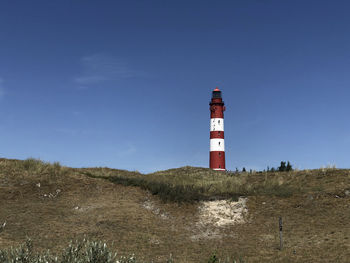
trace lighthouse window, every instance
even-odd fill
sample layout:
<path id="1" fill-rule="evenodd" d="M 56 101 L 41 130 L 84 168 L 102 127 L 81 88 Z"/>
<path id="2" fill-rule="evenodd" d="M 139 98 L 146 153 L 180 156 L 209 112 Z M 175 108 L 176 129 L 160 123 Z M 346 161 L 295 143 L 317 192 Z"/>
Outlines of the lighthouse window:
<path id="1" fill-rule="evenodd" d="M 219 146 L 221 143 L 222 142 L 218 142 Z"/>
<path id="2" fill-rule="evenodd" d="M 221 156 L 221 152 L 219 152 L 219 158 Z"/>
<path id="3" fill-rule="evenodd" d="M 212 98 L 221 98 L 221 91 L 213 91 L 212 94 Z"/>
<path id="4" fill-rule="evenodd" d="M 218 134 L 220 135 L 221 132 L 219 130 Z"/>
<path id="5" fill-rule="evenodd" d="M 219 125 L 220 124 L 220 120 L 218 120 Z"/>
<path id="6" fill-rule="evenodd" d="M 219 168 L 221 168 L 221 165 L 219 165 Z"/>

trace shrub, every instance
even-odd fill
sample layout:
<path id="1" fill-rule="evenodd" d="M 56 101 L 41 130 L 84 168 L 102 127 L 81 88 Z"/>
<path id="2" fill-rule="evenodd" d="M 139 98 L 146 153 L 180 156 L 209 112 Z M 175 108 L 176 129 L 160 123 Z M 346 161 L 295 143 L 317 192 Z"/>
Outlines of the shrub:
<path id="1" fill-rule="evenodd" d="M 116 261 L 116 254 L 112 254 L 107 247 L 106 243 L 94 241 L 88 241 L 87 239 L 83 239 L 83 241 L 76 241 L 74 244 L 72 241 L 63 253 L 62 258 L 62 262 L 77 262 L 82 262 L 105 263 L 111 263 Z"/>
<path id="2" fill-rule="evenodd" d="M 288 160 L 288 162 L 286 167 L 286 171 L 293 171 L 292 166 Z"/>
<path id="3" fill-rule="evenodd" d="M 25 243 L 16 248 L 11 247 L 10 249 L 0 249 L 0 263 L 137 263 L 146 262 L 138 260 L 134 255 L 124 256 L 118 256 L 117 253 L 113 253 L 107 246 L 107 244 L 101 241 L 90 241 L 85 238 L 82 240 L 71 241 L 66 249 L 58 256 L 51 254 L 49 250 L 39 253 L 35 253 L 33 249 L 33 243 L 28 237 Z M 242 263 L 244 262 L 240 256 L 238 260 L 227 258 L 223 260 L 219 258 L 215 252 L 208 258 L 208 263 Z M 173 263 L 175 262 L 171 255 L 166 261 L 168 263 Z"/>
<path id="4" fill-rule="evenodd" d="M 278 171 L 282 172 L 280 171 L 286 171 L 286 162 L 282 161 L 281 162 L 281 163 L 279 167 L 278 166 Z"/>
<path id="5" fill-rule="evenodd" d="M 286 171 L 293 171 L 292 166 L 288 160 L 287 166 L 285 161 L 281 161 L 281 163 L 279 167 L 278 166 L 278 171 L 283 171 L 281 172 Z"/>
<path id="6" fill-rule="evenodd" d="M 0 263 L 134 263 L 138 262 L 134 255 L 117 257 L 117 253 L 112 253 L 109 249 L 106 244 L 101 241 L 90 241 L 86 239 L 73 242 L 71 241 L 68 247 L 64 250 L 60 256 L 51 255 L 48 250 L 40 254 L 34 253 L 32 241 L 28 238 L 25 243 L 16 248 L 12 248 L 5 250 L 0 249 Z"/>

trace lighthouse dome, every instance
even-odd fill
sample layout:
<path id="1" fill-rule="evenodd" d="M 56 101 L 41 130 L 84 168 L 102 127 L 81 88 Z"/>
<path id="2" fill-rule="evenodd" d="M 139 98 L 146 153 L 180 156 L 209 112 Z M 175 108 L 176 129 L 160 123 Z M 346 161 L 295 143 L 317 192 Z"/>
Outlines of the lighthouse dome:
<path id="1" fill-rule="evenodd" d="M 213 90 L 212 94 L 212 98 L 222 98 L 221 92 L 217 87 Z"/>

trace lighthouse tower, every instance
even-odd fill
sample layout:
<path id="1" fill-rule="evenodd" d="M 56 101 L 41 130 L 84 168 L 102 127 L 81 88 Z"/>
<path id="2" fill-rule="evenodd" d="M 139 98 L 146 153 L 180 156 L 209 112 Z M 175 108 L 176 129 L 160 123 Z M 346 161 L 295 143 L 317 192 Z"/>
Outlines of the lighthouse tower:
<path id="1" fill-rule="evenodd" d="M 209 102 L 211 115 L 210 124 L 210 168 L 216 170 L 225 170 L 225 157 L 224 134 L 224 114 L 225 108 L 221 92 L 218 88 L 215 88 L 212 93 L 212 97 L 210 103 Z"/>

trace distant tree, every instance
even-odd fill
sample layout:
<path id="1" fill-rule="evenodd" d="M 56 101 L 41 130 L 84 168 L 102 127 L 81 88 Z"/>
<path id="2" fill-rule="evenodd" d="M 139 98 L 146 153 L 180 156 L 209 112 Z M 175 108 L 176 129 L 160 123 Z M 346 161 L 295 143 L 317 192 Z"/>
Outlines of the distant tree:
<path id="1" fill-rule="evenodd" d="M 246 168 L 244 167 L 243 166 L 242 172 L 246 172 Z"/>
<path id="2" fill-rule="evenodd" d="M 269 170 L 272 172 L 275 172 L 276 169 L 273 167 Z"/>
<path id="3" fill-rule="evenodd" d="M 268 165 L 267 167 L 267 172 L 271 171 L 270 170 L 270 167 Z"/>
<path id="4" fill-rule="evenodd" d="M 280 167 L 278 167 L 278 170 L 281 171 L 286 171 L 286 162 L 281 161 Z"/>
<path id="5" fill-rule="evenodd" d="M 236 168 L 235 172 L 238 173 L 239 171 L 237 167 Z"/>
<path id="6" fill-rule="evenodd" d="M 286 167 L 286 171 L 293 171 L 292 165 L 291 165 L 289 161 L 288 162 Z"/>

